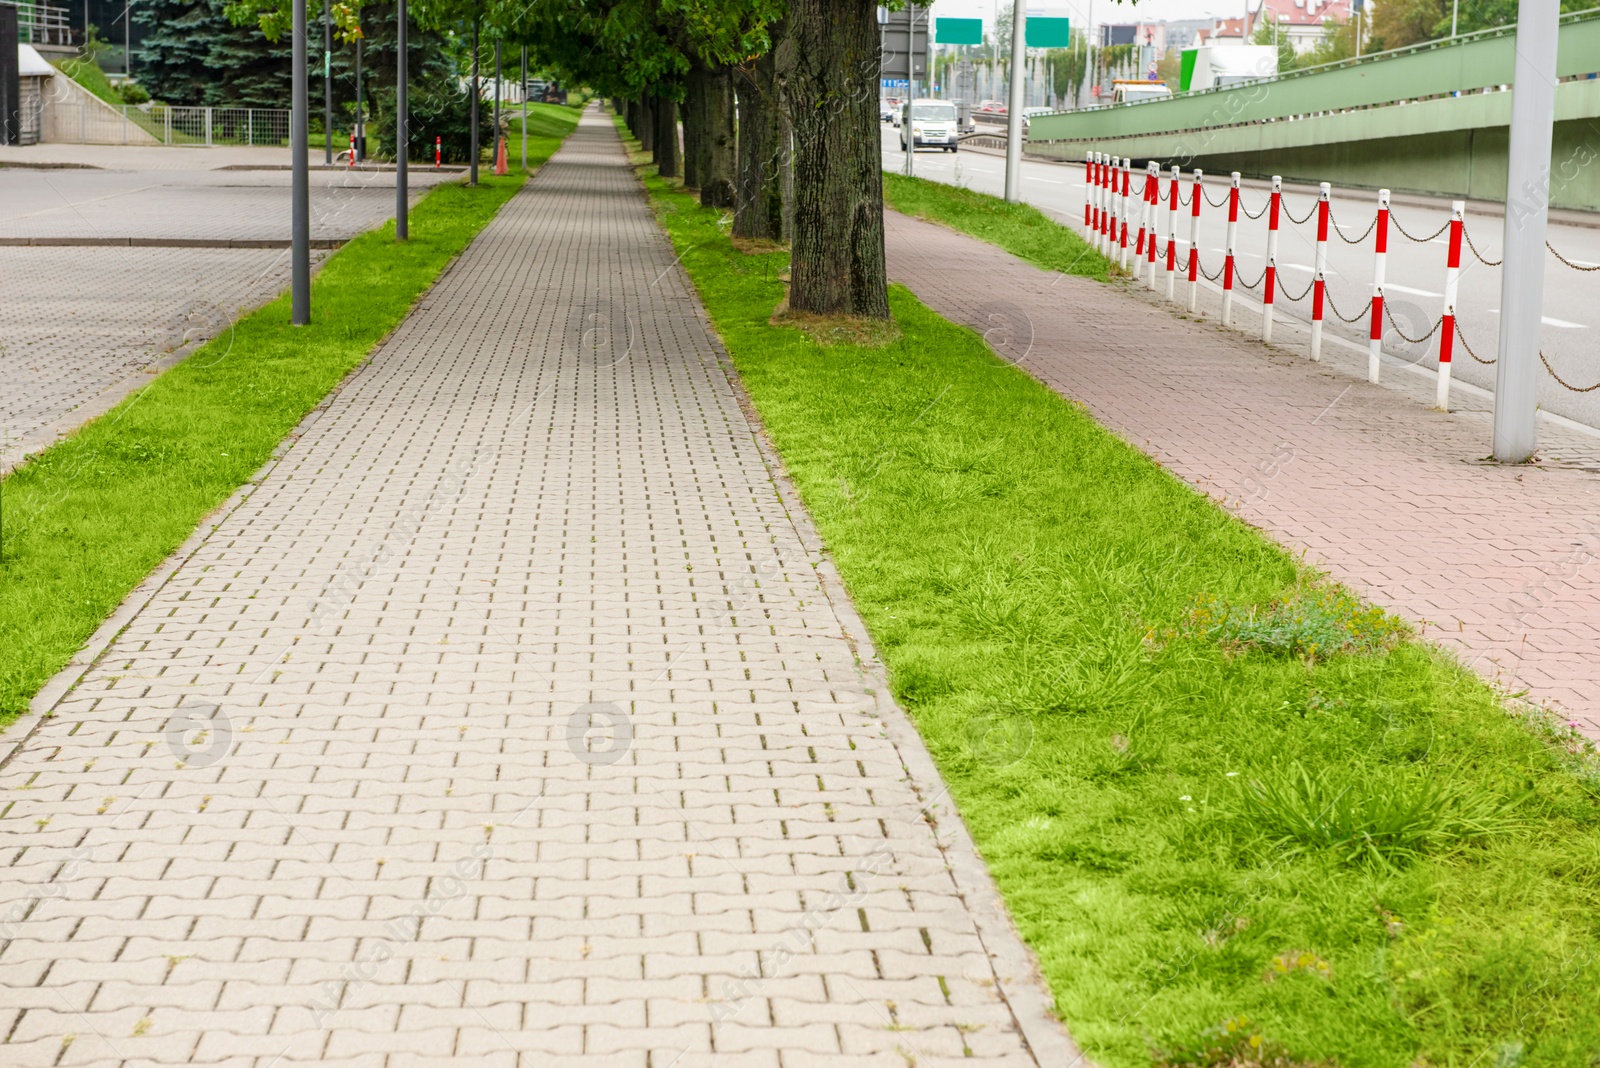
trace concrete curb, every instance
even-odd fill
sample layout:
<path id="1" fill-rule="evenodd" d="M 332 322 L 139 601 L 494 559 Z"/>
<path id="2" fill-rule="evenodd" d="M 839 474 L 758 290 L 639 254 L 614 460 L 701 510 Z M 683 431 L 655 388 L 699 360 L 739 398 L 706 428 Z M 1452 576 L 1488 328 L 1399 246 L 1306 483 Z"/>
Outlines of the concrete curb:
<path id="1" fill-rule="evenodd" d="M 219 239 L 185 238 L 108 237 L 94 236 L 90 237 L 0 237 L 0 247 L 145 247 L 168 248 L 267 249 L 290 248 L 290 239 Z M 354 237 L 312 238 L 309 244 L 312 249 L 337 249 Z"/>

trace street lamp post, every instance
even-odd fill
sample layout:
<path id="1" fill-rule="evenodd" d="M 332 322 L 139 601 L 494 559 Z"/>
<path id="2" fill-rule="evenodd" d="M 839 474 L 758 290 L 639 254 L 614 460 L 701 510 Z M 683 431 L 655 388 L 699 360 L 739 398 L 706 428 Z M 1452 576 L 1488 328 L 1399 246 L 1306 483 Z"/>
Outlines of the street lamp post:
<path id="1" fill-rule="evenodd" d="M 1024 95 L 1023 70 L 1025 58 L 1025 38 L 1026 0 L 1014 0 L 1012 28 L 1012 55 L 1007 122 L 1008 135 L 1007 139 L 1005 185 L 1005 201 L 1016 204 L 1020 198 L 1021 141 L 1023 133 L 1022 116 Z"/>
<path id="2" fill-rule="evenodd" d="M 480 147 L 479 142 L 479 114 L 480 92 L 479 69 L 479 23 L 475 17 L 473 24 L 472 44 L 470 123 L 470 166 L 469 185 L 478 186 L 478 178 Z"/>
<path id="3" fill-rule="evenodd" d="M 1518 7 L 1502 269 L 1499 347 L 1493 422 L 1493 456 L 1502 463 L 1520 463 L 1531 459 L 1537 444 L 1538 377 L 1551 154 L 1552 149 L 1560 0 L 1522 0 Z"/>
<path id="4" fill-rule="evenodd" d="M 323 43 L 324 121 L 325 165 L 331 166 L 333 155 L 332 143 L 333 139 L 331 71 L 331 35 L 330 0 L 324 0 L 323 15 Z"/>
<path id="5" fill-rule="evenodd" d="M 297 326 L 310 324 L 309 191 L 307 49 L 307 29 L 304 3 L 297 2 L 292 5 L 292 104 L 290 128 L 292 169 L 291 188 L 291 324 Z"/>
<path id="6" fill-rule="evenodd" d="M 522 112 L 521 137 L 521 164 L 523 171 L 527 170 L 527 135 L 528 113 L 528 78 L 527 47 L 523 45 L 521 57 L 521 90 Z"/>
<path id="7" fill-rule="evenodd" d="M 396 107 L 396 240 L 407 240 L 409 235 L 407 178 L 408 173 L 409 125 L 407 71 L 407 0 L 397 0 L 397 82 Z"/>
<path id="8" fill-rule="evenodd" d="M 364 105 L 363 92 L 363 38 L 359 35 L 356 40 L 355 61 L 355 112 L 354 116 L 355 136 L 355 152 L 357 160 L 364 161 L 365 157 Z M 358 10 L 358 32 L 359 30 L 359 8 Z"/>

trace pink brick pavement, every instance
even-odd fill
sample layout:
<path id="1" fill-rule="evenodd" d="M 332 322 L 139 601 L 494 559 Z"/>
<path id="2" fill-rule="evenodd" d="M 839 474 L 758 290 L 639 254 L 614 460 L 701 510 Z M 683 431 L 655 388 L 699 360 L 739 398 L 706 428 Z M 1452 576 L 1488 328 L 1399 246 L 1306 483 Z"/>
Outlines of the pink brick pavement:
<path id="1" fill-rule="evenodd" d="M 1504 688 L 1556 708 L 1591 737 L 1600 738 L 1600 467 L 1582 458 L 1596 443 L 1576 438 L 1557 451 L 1570 459 L 1510 468 L 1483 462 L 1491 440 L 1487 412 L 1431 412 L 1409 396 L 1177 314 L 1121 287 L 1045 272 L 973 238 L 890 212 L 887 242 L 891 276 L 943 315 L 986 332 L 1001 352 L 1067 397 L 1083 402 L 1098 420 L 1181 478 L 1345 584 L 1421 627 L 1422 633 Z"/>

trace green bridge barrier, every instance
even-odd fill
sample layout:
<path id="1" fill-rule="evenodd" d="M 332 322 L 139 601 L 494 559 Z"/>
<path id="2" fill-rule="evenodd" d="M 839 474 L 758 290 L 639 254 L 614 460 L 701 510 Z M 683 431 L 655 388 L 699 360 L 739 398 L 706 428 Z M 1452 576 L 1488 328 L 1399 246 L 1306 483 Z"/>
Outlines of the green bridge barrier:
<path id="1" fill-rule="evenodd" d="M 1495 200 L 1504 198 L 1511 95 L 1500 88 L 1512 80 L 1515 29 L 1507 28 L 1284 75 L 1279 78 L 1192 93 L 1170 99 L 1033 117 L 1027 149 L 1030 155 L 1080 161 L 1090 149 L 1171 165 L 1263 177 L 1281 173 L 1289 181 L 1328 181 L 1345 186 L 1390 189 Z M 1554 207 L 1600 209 L 1600 83 L 1590 75 L 1600 72 L 1600 19 L 1594 11 L 1564 16 L 1559 42 L 1558 73 L 1567 80 L 1558 87 L 1551 198 Z"/>

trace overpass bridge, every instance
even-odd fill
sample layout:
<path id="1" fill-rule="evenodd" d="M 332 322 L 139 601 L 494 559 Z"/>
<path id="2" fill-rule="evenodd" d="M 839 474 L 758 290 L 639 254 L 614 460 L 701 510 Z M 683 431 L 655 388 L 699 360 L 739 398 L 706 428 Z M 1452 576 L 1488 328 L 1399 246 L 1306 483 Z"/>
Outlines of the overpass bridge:
<path id="1" fill-rule="evenodd" d="M 1515 27 L 1505 27 L 1254 81 L 1157 100 L 1036 116 L 1031 121 L 1026 152 L 1035 157 L 1080 161 L 1092 150 L 1134 159 L 1141 167 L 1147 159 L 1222 175 L 1235 170 L 1249 177 L 1281 175 L 1288 181 L 1389 189 L 1493 201 L 1505 199 L 1515 42 Z M 1551 165 L 1551 204 L 1555 207 L 1600 211 L 1600 12 L 1600 8 L 1563 15 L 1559 39 L 1556 117 Z"/>

